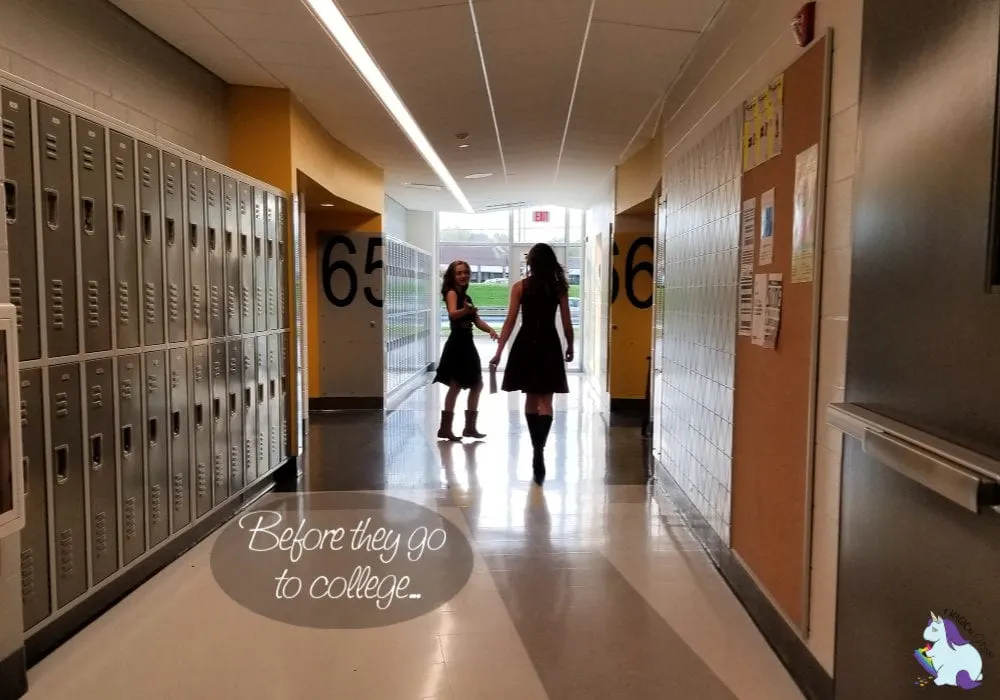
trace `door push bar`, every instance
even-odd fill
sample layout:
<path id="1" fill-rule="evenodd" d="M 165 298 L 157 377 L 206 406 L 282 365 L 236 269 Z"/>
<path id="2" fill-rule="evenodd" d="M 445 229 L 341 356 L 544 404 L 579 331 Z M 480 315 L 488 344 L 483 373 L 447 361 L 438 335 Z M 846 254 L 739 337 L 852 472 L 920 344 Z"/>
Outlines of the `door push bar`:
<path id="1" fill-rule="evenodd" d="M 855 404 L 841 403 L 828 405 L 827 414 L 828 423 L 860 442 L 866 454 L 907 477 L 969 511 L 978 514 L 984 509 L 1000 506 L 1000 462 L 883 416 Z"/>

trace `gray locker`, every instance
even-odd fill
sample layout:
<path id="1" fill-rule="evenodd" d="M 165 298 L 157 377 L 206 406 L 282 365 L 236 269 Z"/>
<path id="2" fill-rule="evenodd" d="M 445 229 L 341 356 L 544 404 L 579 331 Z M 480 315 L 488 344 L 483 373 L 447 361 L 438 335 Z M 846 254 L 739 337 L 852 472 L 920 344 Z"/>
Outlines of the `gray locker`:
<path id="1" fill-rule="evenodd" d="M 84 306 L 84 352 L 110 351 L 112 344 L 110 283 L 110 240 L 108 226 L 108 201 L 106 141 L 106 131 L 102 126 L 77 117 L 76 123 L 77 177 Z"/>
<path id="2" fill-rule="evenodd" d="M 225 299 L 227 336 L 236 336 L 240 334 L 240 320 L 241 316 L 240 301 L 240 255 L 238 194 L 236 181 L 226 176 L 223 180 L 223 216 L 225 269 Z"/>
<path id="3" fill-rule="evenodd" d="M 191 338 L 195 340 L 208 338 L 208 297 L 206 237 L 205 186 L 205 172 L 202 167 L 186 160 L 187 194 L 188 245 L 189 263 L 191 326 Z"/>
<path id="4" fill-rule="evenodd" d="M 192 466 L 190 450 L 189 410 L 190 400 L 188 377 L 187 348 L 177 348 L 169 351 L 169 399 L 170 471 L 171 533 L 186 527 L 191 520 L 190 483 L 191 473 L 195 471 Z"/>
<path id="5" fill-rule="evenodd" d="M 48 505 L 43 393 L 41 369 L 30 369 L 20 371 L 21 420 L 25 499 L 25 526 L 21 533 L 21 557 L 22 597 L 25 630 L 29 629 L 50 615 Z"/>
<path id="6" fill-rule="evenodd" d="M 254 330 L 259 332 L 266 330 L 267 262 L 266 258 L 267 220 L 266 193 L 261 188 L 253 188 L 253 249 L 254 283 L 253 289 L 255 314 L 254 325 Z"/>
<path id="7" fill-rule="evenodd" d="M 98 583 L 118 570 L 117 473 L 115 442 L 116 430 L 114 410 L 115 385 L 112 359 L 88 361 L 85 366 L 88 426 L 86 467 L 90 470 L 90 551 L 94 584 Z"/>
<path id="8" fill-rule="evenodd" d="M 280 397 L 279 346 L 281 336 L 277 334 L 272 334 L 267 337 L 267 361 L 268 365 L 267 378 L 268 406 L 269 456 L 269 463 L 272 468 L 278 464 L 283 457 L 281 445 Z"/>
<path id="9" fill-rule="evenodd" d="M 33 129 L 30 99 L 22 94 L 3 88 L 0 91 L 0 115 L 2 119 L 3 154 L 5 174 L 4 185 L 5 211 L 9 254 L 10 300 L 16 306 L 19 342 L 19 359 L 23 361 L 38 359 L 41 354 L 41 340 L 38 277 L 38 264 L 33 151 L 32 137 Z"/>
<path id="10" fill-rule="evenodd" d="M 241 322 L 241 332 L 245 334 L 254 331 L 254 291 L 255 285 L 254 274 L 253 191 L 249 184 L 239 183 L 239 249 L 241 272 L 240 276 Z"/>
<path id="11" fill-rule="evenodd" d="M 229 412 L 226 346 L 225 342 L 216 342 L 211 347 L 211 398 L 213 505 L 217 505 L 225 501 L 229 495 L 229 429 L 230 425 Z"/>
<path id="12" fill-rule="evenodd" d="M 137 239 L 135 143 L 133 139 L 112 130 L 109 134 L 110 146 L 112 219 L 115 271 L 115 319 L 118 348 L 134 348 L 140 345 L 141 301 L 138 272 L 139 260 Z"/>
<path id="13" fill-rule="evenodd" d="M 277 197 L 277 224 L 276 233 L 278 306 L 279 318 L 278 329 L 285 329 L 289 328 L 288 287 L 288 263 L 286 243 L 288 238 L 287 201 L 284 197 Z"/>
<path id="14" fill-rule="evenodd" d="M 147 144 L 138 142 L 139 183 L 139 220 L 143 294 L 142 304 L 143 330 L 143 342 L 146 346 L 163 344 L 166 340 L 165 323 L 165 302 L 163 272 L 163 261 L 164 249 L 162 231 L 160 154 L 159 150 Z"/>
<path id="15" fill-rule="evenodd" d="M 206 190 L 208 286 L 209 333 L 212 338 L 223 338 L 226 334 L 225 283 L 224 277 L 226 260 L 223 239 L 223 219 L 222 180 L 219 174 L 210 170 L 205 170 Z"/>
<path id="16" fill-rule="evenodd" d="M 144 360 L 145 390 L 145 417 L 144 432 L 146 471 L 146 488 L 149 535 L 148 539 L 150 547 L 157 545 L 169 536 L 170 480 L 168 445 L 168 400 L 167 355 L 163 351 L 146 353 Z"/>
<path id="17" fill-rule="evenodd" d="M 246 477 L 244 485 L 249 485 L 258 475 L 263 473 L 264 465 L 258 464 L 257 436 L 258 432 L 257 409 L 258 405 L 257 396 L 256 365 L 256 341 L 252 337 L 243 340 L 243 362 L 242 373 L 243 377 L 244 425 L 243 431 L 244 443 L 244 465 Z"/>
<path id="18" fill-rule="evenodd" d="M 84 461 L 82 453 L 82 416 L 80 396 L 80 366 L 76 364 L 60 364 L 48 368 L 49 384 L 49 430 L 51 438 L 51 466 L 53 477 L 54 533 L 57 605 L 62 608 L 87 590 L 87 563 L 86 559 Z"/>
<path id="19" fill-rule="evenodd" d="M 275 194 L 269 192 L 265 194 L 266 212 L 266 238 L 265 245 L 266 267 L 266 330 L 277 330 L 279 321 L 277 275 L 277 223 L 278 219 L 277 198 Z"/>
<path id="20" fill-rule="evenodd" d="M 117 442 L 120 468 L 123 557 L 123 565 L 127 564 L 145 552 L 145 496 L 144 451 L 141 446 L 143 430 L 142 390 L 142 369 L 139 355 L 129 355 L 118 358 L 118 410 L 119 416 Z"/>
<path id="21" fill-rule="evenodd" d="M 40 159 L 40 200 L 43 237 L 48 350 L 50 358 L 77 354 L 79 350 L 77 280 L 76 271 L 76 246 L 73 197 L 73 176 L 71 142 L 71 119 L 68 113 L 40 102 L 38 106 L 38 125 L 41 148 Z"/>
<path id="22" fill-rule="evenodd" d="M 234 494 L 242 490 L 245 480 L 244 413 L 243 350 L 243 340 L 232 340 L 227 345 L 227 386 L 229 429 L 229 469 L 230 493 Z"/>
<path id="23" fill-rule="evenodd" d="M 192 357 L 192 389 L 194 461 L 195 497 L 195 517 L 200 518 L 212 508 L 212 491 L 213 469 L 212 440 L 214 422 L 212 412 L 212 400 L 209 346 L 199 345 L 191 349 Z"/>
<path id="24" fill-rule="evenodd" d="M 270 461 L 269 437 L 269 421 L 270 407 L 268 395 L 268 342 L 266 336 L 261 336 L 256 339 L 256 352 L 257 442 L 258 476 L 265 474 L 274 466 Z"/>
<path id="25" fill-rule="evenodd" d="M 163 234 L 165 243 L 166 269 L 166 281 L 167 334 L 168 342 L 184 342 L 187 338 L 187 286 L 185 272 L 185 263 L 187 256 L 187 238 L 185 234 L 182 160 L 178 156 L 164 151 L 162 157 L 164 224 Z"/>
<path id="26" fill-rule="evenodd" d="M 279 405 L 279 413 L 281 444 L 281 457 L 285 458 L 291 454 L 290 435 L 291 416 L 290 411 L 290 384 L 289 380 L 290 372 L 289 367 L 291 343 L 291 334 L 286 332 L 281 335 L 281 357 L 279 361 L 280 388 Z"/>

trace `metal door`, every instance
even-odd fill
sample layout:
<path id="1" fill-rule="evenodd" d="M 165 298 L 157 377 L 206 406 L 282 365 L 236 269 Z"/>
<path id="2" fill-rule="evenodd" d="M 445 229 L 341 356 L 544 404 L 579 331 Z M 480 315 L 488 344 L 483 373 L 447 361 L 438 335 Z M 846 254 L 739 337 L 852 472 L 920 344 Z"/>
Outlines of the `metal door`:
<path id="1" fill-rule="evenodd" d="M 185 233 L 184 212 L 185 207 L 183 162 L 178 156 L 163 151 L 162 158 L 165 254 L 166 262 L 167 318 L 168 340 L 173 343 L 187 340 L 187 286 L 186 277 L 187 237 Z"/>
<path id="2" fill-rule="evenodd" d="M 140 222 L 139 226 L 143 284 L 143 344 L 147 346 L 163 344 L 165 339 L 165 325 L 163 279 L 163 262 L 164 248 L 162 232 L 160 151 L 140 141 L 138 145 L 138 155 L 140 172 L 139 203 Z"/>
<path id="3" fill-rule="evenodd" d="M 144 471 L 145 451 L 142 447 L 143 421 L 142 406 L 142 391 L 143 381 L 140 355 L 128 355 L 118 358 L 118 433 L 117 442 L 121 487 L 121 505 L 123 564 L 127 564 L 145 552 L 145 487 L 146 479 Z"/>
<path id="4" fill-rule="evenodd" d="M 141 319 L 138 270 L 139 266 L 137 238 L 135 140 L 111 130 L 109 135 L 110 145 L 112 213 L 111 223 L 115 268 L 115 306 L 116 341 L 118 348 L 134 348 L 140 346 L 140 329 Z"/>
<path id="5" fill-rule="evenodd" d="M 112 359 L 88 361 L 85 366 L 87 414 L 87 448 L 85 465 L 89 472 L 89 488 L 90 552 L 94 585 L 100 582 L 118 570 L 118 481 L 115 442 L 114 380 Z"/>
<path id="6" fill-rule="evenodd" d="M 205 173 L 206 187 L 207 234 L 209 330 L 211 338 L 221 338 L 226 336 L 225 292 L 224 276 L 225 270 L 225 256 L 223 236 L 224 223 L 223 218 L 222 184 L 221 175 L 210 170 Z"/>
<path id="7" fill-rule="evenodd" d="M 48 371 L 50 454 L 53 486 L 54 528 L 53 532 L 55 552 L 57 607 L 64 607 L 86 591 L 88 584 L 85 502 L 84 459 L 82 453 L 82 416 L 80 396 L 80 364 L 53 365 Z"/>
<path id="8" fill-rule="evenodd" d="M 112 349 L 112 338 L 110 284 L 110 239 L 108 225 L 108 199 L 106 141 L 106 130 L 97 124 L 77 117 L 76 124 L 76 140 L 77 158 L 76 162 L 82 267 L 84 282 L 85 316 L 84 344 L 86 352 L 97 352 Z"/>
<path id="9" fill-rule="evenodd" d="M 229 409 L 228 398 L 226 342 L 216 342 L 211 347 L 211 392 L 212 406 L 211 410 L 212 430 L 212 461 L 213 481 L 212 504 L 218 505 L 226 500 L 230 494 L 229 485 Z"/>
<path id="10" fill-rule="evenodd" d="M 150 547 L 157 545 L 169 536 L 169 474 L 168 429 L 167 422 L 168 404 L 167 355 L 163 351 L 146 353 L 144 357 L 145 413 L 145 423 L 143 433 L 147 473 L 146 478 L 146 506 L 148 514 L 148 541 Z"/>
<path id="11" fill-rule="evenodd" d="M 195 517 L 200 518 L 212 508 L 212 434 L 214 423 L 212 412 L 212 399 L 209 348 L 208 344 L 192 347 L 193 405 L 193 433 L 195 488 Z"/>
<path id="12" fill-rule="evenodd" d="M 189 256 L 188 271 L 190 282 L 189 300 L 191 313 L 191 338 L 195 340 L 206 339 L 208 335 L 208 282 L 206 242 L 205 171 L 201 166 L 191 162 L 186 162 L 186 212 L 188 224 L 188 252 Z"/>
<path id="13" fill-rule="evenodd" d="M 191 519 L 191 475 L 196 472 L 192 464 L 190 436 L 190 403 L 188 361 L 188 351 L 182 347 L 169 351 L 168 374 L 169 378 L 169 444 L 171 489 L 170 493 L 171 511 L 171 533 L 177 532 L 187 526 Z"/>
<path id="14" fill-rule="evenodd" d="M 227 393 L 229 424 L 229 471 L 230 493 L 235 494 L 242 490 L 245 482 L 244 431 L 243 372 L 243 344 L 241 340 L 231 340 L 227 345 Z"/>
<path id="15" fill-rule="evenodd" d="M 998 181 L 993 151 L 996 127 L 999 0 L 959 0 L 945 3 L 865 2 L 858 158 L 856 175 L 846 403 L 832 415 L 849 436 L 844 445 L 835 679 L 837 699 L 954 697 L 954 688 L 980 685 L 982 698 L 1000 695 L 1000 606 L 995 589 L 1000 576 L 1000 517 L 995 510 L 1000 476 L 1000 363 L 996 349 L 1000 340 Z"/>

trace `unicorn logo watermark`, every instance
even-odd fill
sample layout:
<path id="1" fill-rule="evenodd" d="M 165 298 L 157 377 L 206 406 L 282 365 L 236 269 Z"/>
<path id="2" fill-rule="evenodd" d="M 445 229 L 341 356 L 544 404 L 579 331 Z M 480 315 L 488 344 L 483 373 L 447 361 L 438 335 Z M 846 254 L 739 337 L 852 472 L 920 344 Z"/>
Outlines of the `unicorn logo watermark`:
<path id="1" fill-rule="evenodd" d="M 964 638 L 957 625 L 952 619 L 942 618 L 932 611 L 922 637 L 928 643 L 914 651 L 914 657 L 931 676 L 927 678 L 918 680 L 917 685 L 926 686 L 932 683 L 937 686 L 949 686 L 970 690 L 978 687 L 983 681 L 983 662 L 979 650 L 970 642 Z"/>

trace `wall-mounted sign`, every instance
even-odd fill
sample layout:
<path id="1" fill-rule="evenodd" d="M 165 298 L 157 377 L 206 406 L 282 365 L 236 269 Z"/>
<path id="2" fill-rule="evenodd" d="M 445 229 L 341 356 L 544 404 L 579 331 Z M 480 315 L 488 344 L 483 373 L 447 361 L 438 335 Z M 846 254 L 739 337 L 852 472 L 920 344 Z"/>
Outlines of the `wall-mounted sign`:
<path id="1" fill-rule="evenodd" d="M 783 119 L 783 74 L 775 78 L 765 90 L 744 104 L 743 145 L 743 170 L 746 172 L 780 154 L 782 149 Z"/>
<path id="2" fill-rule="evenodd" d="M 550 212 L 543 210 L 538 211 L 533 211 L 533 221 L 536 223 L 546 223 L 550 221 Z"/>

